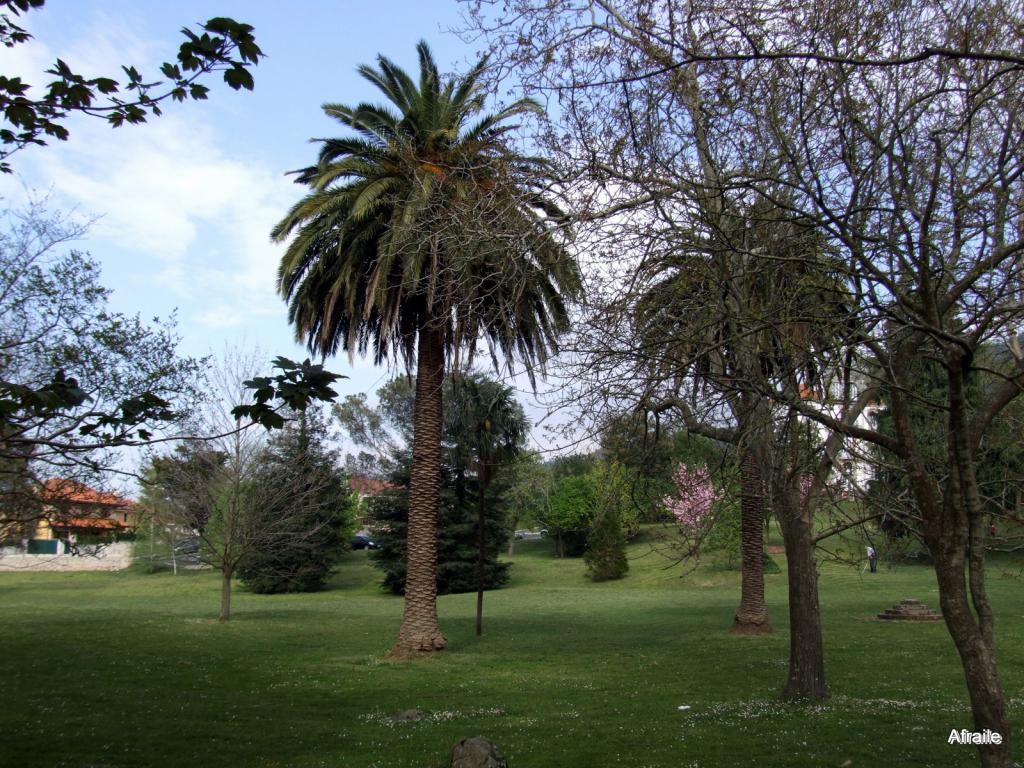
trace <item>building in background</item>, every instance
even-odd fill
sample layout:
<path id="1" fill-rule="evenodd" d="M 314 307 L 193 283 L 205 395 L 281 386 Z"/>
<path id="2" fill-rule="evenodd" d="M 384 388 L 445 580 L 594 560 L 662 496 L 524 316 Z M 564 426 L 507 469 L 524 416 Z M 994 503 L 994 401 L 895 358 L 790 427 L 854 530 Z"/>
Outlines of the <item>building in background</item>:
<path id="1" fill-rule="evenodd" d="M 139 511 L 136 503 L 117 494 L 97 490 L 76 481 L 60 479 L 51 479 L 44 482 L 40 494 L 43 504 L 43 513 L 35 523 L 30 540 L 29 550 L 49 554 L 58 554 L 81 543 L 93 544 L 113 541 L 126 534 L 134 533 L 139 521 Z"/>

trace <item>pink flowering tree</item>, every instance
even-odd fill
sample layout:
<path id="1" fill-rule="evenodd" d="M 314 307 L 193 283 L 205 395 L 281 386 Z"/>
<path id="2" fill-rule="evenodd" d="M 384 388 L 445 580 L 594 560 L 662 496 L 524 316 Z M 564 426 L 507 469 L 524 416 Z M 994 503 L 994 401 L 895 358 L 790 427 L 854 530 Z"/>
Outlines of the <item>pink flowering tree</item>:
<path id="1" fill-rule="evenodd" d="M 721 495 L 712 482 L 708 470 L 702 467 L 690 467 L 680 463 L 673 474 L 672 480 L 676 490 L 674 495 L 664 497 L 662 501 L 663 505 L 679 524 L 683 535 L 697 543 L 711 528 L 714 518 L 714 509 Z"/>

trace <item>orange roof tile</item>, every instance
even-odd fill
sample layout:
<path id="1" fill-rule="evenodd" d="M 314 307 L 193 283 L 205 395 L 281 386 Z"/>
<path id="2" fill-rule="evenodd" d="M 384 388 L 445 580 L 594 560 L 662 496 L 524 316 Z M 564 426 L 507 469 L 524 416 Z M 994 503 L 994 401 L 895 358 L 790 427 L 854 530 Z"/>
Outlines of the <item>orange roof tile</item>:
<path id="1" fill-rule="evenodd" d="M 390 489 L 398 487 L 389 481 L 363 476 L 350 476 L 349 480 L 351 488 L 358 493 L 369 495 L 374 495 Z"/>
<path id="2" fill-rule="evenodd" d="M 802 382 L 799 386 L 799 395 L 801 399 L 817 401 L 819 398 L 818 393 L 813 390 L 810 385 Z"/>
<path id="3" fill-rule="evenodd" d="M 62 502 L 72 504 L 84 504 L 126 508 L 136 507 L 135 502 L 113 493 L 98 491 L 76 481 L 54 478 L 44 481 L 41 495 L 44 500 L 52 502 Z"/>

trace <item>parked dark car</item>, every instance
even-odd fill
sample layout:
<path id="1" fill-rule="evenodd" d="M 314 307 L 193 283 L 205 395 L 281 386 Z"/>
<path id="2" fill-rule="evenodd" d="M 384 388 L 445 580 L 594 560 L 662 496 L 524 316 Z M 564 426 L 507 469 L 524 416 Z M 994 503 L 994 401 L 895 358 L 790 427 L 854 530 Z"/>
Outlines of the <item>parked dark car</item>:
<path id="1" fill-rule="evenodd" d="M 200 540 L 197 538 L 191 538 L 182 540 L 174 544 L 174 550 L 177 555 L 197 555 L 200 548 Z"/>
<path id="2" fill-rule="evenodd" d="M 368 535 L 359 533 L 355 535 L 351 543 L 351 548 L 354 550 L 369 549 L 376 549 L 377 545 Z"/>

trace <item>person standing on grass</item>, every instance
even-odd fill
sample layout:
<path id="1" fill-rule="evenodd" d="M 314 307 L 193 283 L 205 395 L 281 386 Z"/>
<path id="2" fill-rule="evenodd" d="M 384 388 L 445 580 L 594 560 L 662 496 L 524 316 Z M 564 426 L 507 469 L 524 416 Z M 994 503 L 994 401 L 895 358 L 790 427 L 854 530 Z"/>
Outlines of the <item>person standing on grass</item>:
<path id="1" fill-rule="evenodd" d="M 877 573 L 877 554 L 875 549 L 869 544 L 866 549 L 870 567 L 870 573 Z"/>

